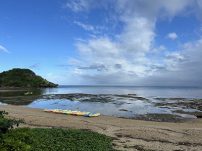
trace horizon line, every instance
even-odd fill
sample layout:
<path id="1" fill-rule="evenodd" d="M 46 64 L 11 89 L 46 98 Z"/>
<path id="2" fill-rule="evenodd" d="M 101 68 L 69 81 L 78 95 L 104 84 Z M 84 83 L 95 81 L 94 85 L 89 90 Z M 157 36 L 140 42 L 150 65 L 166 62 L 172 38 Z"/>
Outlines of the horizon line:
<path id="1" fill-rule="evenodd" d="M 74 84 L 76 85 L 72 84 L 71 85 L 65 84 L 61 84 L 57 85 L 60 87 L 61 86 L 69 86 L 69 87 L 73 86 L 71 87 L 75 86 L 79 86 L 94 87 L 190 87 L 201 88 L 201 86 L 173 86 L 175 85 L 171 86 L 164 86 L 162 85 L 163 86 L 158 85 L 160 86 L 150 85 L 99 85 L 101 84 L 97 85 L 93 85 L 95 84 L 89 85 L 82 85 Z"/>

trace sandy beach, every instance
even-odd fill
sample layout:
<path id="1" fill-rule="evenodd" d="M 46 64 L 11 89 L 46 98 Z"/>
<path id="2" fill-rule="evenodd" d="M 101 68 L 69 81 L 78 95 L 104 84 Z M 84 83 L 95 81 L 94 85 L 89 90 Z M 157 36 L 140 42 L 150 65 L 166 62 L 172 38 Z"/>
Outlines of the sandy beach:
<path id="1" fill-rule="evenodd" d="M 8 116 L 12 118 L 23 119 L 25 123 L 21 126 L 36 127 L 55 127 L 68 128 L 83 129 L 87 129 L 110 136 L 114 138 L 113 144 L 116 149 L 132 151 L 137 150 L 154 150 L 158 151 L 160 150 L 169 151 L 173 150 L 177 151 L 181 150 L 192 151 L 202 151 L 202 119 L 197 119 L 188 121 L 181 123 L 159 122 L 145 121 L 119 118 L 107 116 L 102 116 L 91 118 L 58 114 L 51 113 L 47 113 L 42 110 L 38 109 L 33 109 L 22 106 L 6 105 L 0 105 L 0 110 L 4 110 L 10 113 Z"/>

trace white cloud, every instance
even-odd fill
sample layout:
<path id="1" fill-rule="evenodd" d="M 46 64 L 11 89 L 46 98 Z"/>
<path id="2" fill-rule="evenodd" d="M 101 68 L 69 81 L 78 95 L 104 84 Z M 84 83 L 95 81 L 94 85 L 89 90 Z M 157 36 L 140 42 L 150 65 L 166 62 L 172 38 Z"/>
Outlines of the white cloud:
<path id="1" fill-rule="evenodd" d="M 123 48 L 122 49 L 136 53 L 136 54 L 139 53 L 143 54 L 149 51 L 151 47 L 155 34 L 153 30 L 154 28 L 154 23 L 148 20 L 147 18 L 143 17 L 134 17 L 126 21 L 126 24 L 124 29 L 120 36 L 121 43 Z"/>
<path id="2" fill-rule="evenodd" d="M 109 38 L 105 37 L 102 37 L 98 38 L 90 39 L 87 43 L 83 42 L 83 43 L 81 42 L 77 43 L 77 48 L 80 52 L 84 56 L 88 57 L 88 54 L 92 54 L 96 57 L 103 57 L 107 55 L 108 56 L 113 56 L 118 55 L 119 51 L 118 53 L 118 48 L 117 44 L 110 40 Z"/>
<path id="3" fill-rule="evenodd" d="M 107 27 L 105 27 L 101 25 L 97 25 L 93 26 L 94 25 L 84 23 L 79 21 L 74 21 L 74 25 L 75 24 L 80 27 L 84 30 L 88 32 L 90 33 L 88 34 L 92 37 L 95 37 L 97 35 L 102 34 L 102 33 L 107 31 Z M 76 38 L 81 40 L 83 39 L 80 38 Z"/>
<path id="4" fill-rule="evenodd" d="M 117 7 L 118 12 L 123 13 L 124 13 L 127 18 L 128 14 L 129 16 L 132 14 L 138 16 L 146 16 L 152 19 L 154 19 L 157 17 L 173 17 L 178 14 L 181 13 L 195 1 L 193 0 L 168 0 L 170 1 L 163 0 L 165 1 L 159 0 L 154 0 L 150 1 L 146 0 L 132 0 L 134 1 L 128 0 L 118 0 Z"/>
<path id="5" fill-rule="evenodd" d="M 5 46 L 0 45 L 0 51 L 7 52 L 9 51 L 4 47 Z"/>
<path id="6" fill-rule="evenodd" d="M 148 82 L 153 82 L 153 84 L 157 83 L 162 82 L 163 85 L 172 85 L 197 86 L 201 86 L 202 82 L 202 68 L 201 66 L 202 62 L 201 58 L 202 54 L 202 39 L 200 39 L 196 41 L 183 44 L 182 49 L 179 51 L 174 53 L 170 53 L 165 59 L 166 65 L 166 71 L 162 72 L 158 72 L 156 73 L 152 76 L 147 78 Z"/>
<path id="7" fill-rule="evenodd" d="M 78 21 L 74 21 L 74 23 L 82 28 L 87 31 L 94 31 L 95 30 L 94 26 L 93 26 L 89 24 L 85 24 L 81 22 Z"/>
<path id="8" fill-rule="evenodd" d="M 152 49 L 152 53 L 159 53 L 167 50 L 167 49 L 164 45 L 161 45 L 157 46 Z"/>
<path id="9" fill-rule="evenodd" d="M 66 7 L 69 9 L 70 9 L 75 12 L 79 12 L 82 11 L 87 10 L 91 7 L 90 2 L 89 0 L 68 0 L 65 6 Z"/>
<path id="10" fill-rule="evenodd" d="M 80 56 L 79 58 L 74 60 L 73 67 L 71 72 L 78 78 L 86 84 L 123 84 L 148 85 L 152 84 L 161 85 L 177 84 L 189 81 L 193 81 L 194 74 L 190 72 L 187 74 L 186 73 L 193 64 L 195 54 L 201 55 L 199 48 L 202 46 L 198 40 L 195 44 L 191 43 L 184 45 L 181 51 L 173 52 L 169 52 L 167 48 L 163 45 L 155 46 L 155 33 L 156 23 L 159 18 L 169 19 L 182 14 L 191 5 L 193 5 L 194 0 L 173 0 L 167 1 L 157 0 L 153 1 L 143 0 L 137 0 L 133 1 L 129 0 L 118 0 L 114 2 L 114 10 L 113 15 L 117 17 L 117 22 L 123 25 L 121 30 L 116 35 L 112 36 L 107 34 L 104 36 L 94 36 L 82 41 L 79 41 L 75 44 Z M 173 32 L 167 35 L 167 37 L 173 40 L 177 39 L 178 35 Z M 80 7 L 84 10 L 88 10 L 96 6 L 91 6 L 92 1 L 84 1 L 89 3 L 84 6 L 88 6 L 84 9 Z M 84 24 L 80 23 L 81 27 L 89 31 L 93 30 L 93 28 Z M 197 72 L 202 67 L 198 64 L 193 73 Z M 190 77 L 184 76 L 183 75 L 190 75 Z M 193 57 L 188 56 L 193 54 Z M 198 76 L 197 78 L 202 81 Z M 148 56 L 152 54 L 152 57 Z M 116 24 L 112 22 L 111 24 Z M 198 58 L 196 60 L 200 61 Z"/>
<path id="11" fill-rule="evenodd" d="M 168 33 L 167 38 L 168 38 L 172 40 L 176 40 L 178 37 L 178 35 L 174 32 L 170 32 L 172 33 Z"/>

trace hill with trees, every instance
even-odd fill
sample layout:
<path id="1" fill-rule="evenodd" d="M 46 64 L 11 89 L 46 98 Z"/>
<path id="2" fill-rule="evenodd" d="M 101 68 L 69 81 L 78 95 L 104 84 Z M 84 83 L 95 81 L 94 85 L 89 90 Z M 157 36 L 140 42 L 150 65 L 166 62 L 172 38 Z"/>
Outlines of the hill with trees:
<path id="1" fill-rule="evenodd" d="M 48 81 L 40 76 L 36 75 L 32 70 L 28 69 L 26 69 L 14 68 L 14 69 L 0 73 L 0 87 L 15 87 L 32 88 L 38 88 L 53 87 L 57 87 L 58 85 Z"/>

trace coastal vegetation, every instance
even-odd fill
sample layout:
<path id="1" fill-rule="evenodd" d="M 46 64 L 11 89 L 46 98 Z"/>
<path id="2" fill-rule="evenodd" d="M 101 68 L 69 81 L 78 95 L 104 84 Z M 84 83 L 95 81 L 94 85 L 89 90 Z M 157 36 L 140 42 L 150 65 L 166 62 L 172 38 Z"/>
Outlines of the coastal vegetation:
<path id="1" fill-rule="evenodd" d="M 18 126 L 19 122 L 19 121 L 9 119 L 5 118 L 5 116 L 6 112 L 1 111 L 0 114 L 0 150 L 3 151 L 54 151 L 58 150 L 65 151 L 72 151 L 76 150 L 81 151 L 108 151 L 113 150 L 112 145 L 112 140 L 111 138 L 104 135 L 93 132 L 86 130 L 79 130 L 55 128 L 17 128 L 13 129 L 14 125 Z"/>
<path id="2" fill-rule="evenodd" d="M 32 70 L 28 69 L 26 69 L 14 68 L 14 69 L 0 73 L 0 87 L 7 87 L 12 88 L 10 87 L 31 88 L 35 88 L 52 87 L 57 87 L 57 84 L 50 82 L 40 76 L 36 75 Z"/>

